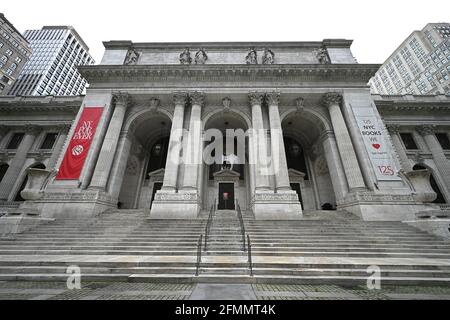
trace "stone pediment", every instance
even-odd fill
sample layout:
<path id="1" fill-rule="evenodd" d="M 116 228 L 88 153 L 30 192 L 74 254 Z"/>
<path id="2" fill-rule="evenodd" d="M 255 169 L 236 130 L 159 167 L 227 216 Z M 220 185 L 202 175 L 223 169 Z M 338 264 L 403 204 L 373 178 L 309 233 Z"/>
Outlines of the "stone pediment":
<path id="1" fill-rule="evenodd" d="M 165 169 L 163 168 L 156 170 L 149 173 L 148 174 L 149 177 L 152 178 L 160 177 L 164 178 Z"/>
<path id="2" fill-rule="evenodd" d="M 213 174 L 214 178 L 239 178 L 240 176 L 241 175 L 237 172 L 232 170 L 228 170 L 224 169 L 226 170 L 221 170 Z"/>
<path id="3" fill-rule="evenodd" d="M 300 171 L 290 168 L 289 170 L 288 168 L 288 173 L 289 177 L 294 178 L 301 178 L 303 179 L 306 175 L 306 174 Z"/>

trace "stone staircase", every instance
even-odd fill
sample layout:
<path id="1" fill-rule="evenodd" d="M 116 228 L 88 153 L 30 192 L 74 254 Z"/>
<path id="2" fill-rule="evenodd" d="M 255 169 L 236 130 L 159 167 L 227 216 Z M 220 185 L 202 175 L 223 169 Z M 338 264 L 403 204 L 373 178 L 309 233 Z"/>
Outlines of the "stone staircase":
<path id="1" fill-rule="evenodd" d="M 0 239 L 0 280 L 67 280 L 67 266 L 75 265 L 81 268 L 82 280 L 187 282 L 282 283 L 365 284 L 368 276 L 367 267 L 374 265 L 381 267 L 382 284 L 405 284 L 450 285 L 450 242 L 442 240 L 400 222 L 367 222 L 356 219 L 310 219 L 291 221 L 266 221 L 256 220 L 249 215 L 244 215 L 246 231 L 251 237 L 254 276 L 250 276 L 247 254 L 243 252 L 239 223 L 234 211 L 216 213 L 212 224 L 207 253 L 203 251 L 200 274 L 195 277 L 196 265 L 197 243 L 199 235 L 204 233 L 206 219 L 184 220 L 149 220 L 144 212 L 129 210 L 120 210 L 81 220 L 57 220 L 19 235 L 13 239 Z"/>

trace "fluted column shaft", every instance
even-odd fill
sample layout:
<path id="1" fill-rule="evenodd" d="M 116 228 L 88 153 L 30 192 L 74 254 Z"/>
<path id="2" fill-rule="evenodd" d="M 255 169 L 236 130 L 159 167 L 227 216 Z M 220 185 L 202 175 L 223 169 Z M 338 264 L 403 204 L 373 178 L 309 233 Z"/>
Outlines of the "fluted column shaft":
<path id="1" fill-rule="evenodd" d="M 118 198 L 121 189 L 124 176 L 127 165 L 128 160 L 130 153 L 132 142 L 129 132 L 122 132 L 119 138 L 119 140 L 116 155 L 117 155 L 111 172 L 111 176 L 110 180 L 108 184 L 108 193 L 114 198 Z"/>
<path id="2" fill-rule="evenodd" d="M 114 96 L 115 108 L 110 122 L 107 131 L 95 168 L 93 176 L 89 187 L 105 190 L 107 185 L 117 147 L 119 137 L 125 116 L 126 110 L 129 102 L 129 98 L 127 94 L 118 94 Z"/>
<path id="3" fill-rule="evenodd" d="M 175 192 L 177 188 L 177 184 L 178 172 L 180 160 L 181 143 L 183 132 L 183 127 L 184 111 L 187 98 L 187 93 L 176 93 L 173 98 L 175 106 L 171 130 L 168 150 L 168 154 L 165 167 L 165 172 L 163 184 L 162 191 L 170 191 Z"/>
<path id="4" fill-rule="evenodd" d="M 249 100 L 252 107 L 252 144 L 249 149 L 252 149 L 253 154 L 252 158 L 255 164 L 255 190 L 269 190 L 268 162 L 266 138 L 266 133 L 264 129 L 261 106 L 264 96 L 263 94 L 254 92 L 249 94 Z"/>
<path id="5" fill-rule="evenodd" d="M 183 189 L 186 190 L 197 190 L 197 185 L 199 172 L 202 159 L 202 137 L 201 114 L 202 106 L 204 103 L 204 95 L 200 92 L 195 92 L 190 94 L 191 106 L 191 112 L 190 117 L 188 139 L 186 147 L 186 151 L 184 154 L 185 172 L 184 170 Z"/>
<path id="6" fill-rule="evenodd" d="M 328 132 L 324 137 L 322 141 L 323 149 L 324 147 L 325 156 L 330 173 L 330 177 L 332 182 L 334 193 L 335 191 L 336 200 L 340 200 L 344 198 L 348 191 L 348 187 L 343 166 L 340 157 L 335 137 L 332 132 Z"/>
<path id="7" fill-rule="evenodd" d="M 433 159 L 440 174 L 441 178 L 444 182 L 446 186 L 447 190 L 447 195 L 450 191 L 450 160 L 446 156 L 440 144 L 435 135 L 435 130 L 433 126 L 429 125 L 422 125 L 424 126 L 417 127 L 417 131 L 422 135 L 431 153 L 432 153 Z"/>
<path id="8" fill-rule="evenodd" d="M 328 93 L 324 95 L 323 103 L 328 107 L 332 124 L 338 147 L 339 153 L 341 157 L 344 169 L 350 190 L 365 188 L 365 184 L 352 142 L 341 111 L 340 106 L 342 99 L 341 95 L 334 93 Z"/>
<path id="9" fill-rule="evenodd" d="M 282 190 L 291 190 L 288 171 L 284 142 L 279 111 L 279 101 L 280 93 L 276 92 L 273 92 L 266 95 L 269 111 L 270 132 L 271 142 L 271 153 L 274 171 L 274 175 L 276 188 L 277 191 Z"/>
<path id="10" fill-rule="evenodd" d="M 11 199 L 8 198 L 12 196 L 12 190 L 17 181 L 25 163 L 27 155 L 35 140 L 36 136 L 39 132 L 39 128 L 35 126 L 28 126 L 26 129 L 25 134 L 7 171 L 0 184 L 0 200 L 6 201 Z"/>
<path id="11" fill-rule="evenodd" d="M 388 125 L 387 127 L 391 137 L 392 142 L 399 158 L 400 163 L 404 171 L 407 172 L 412 171 L 412 166 L 411 164 L 401 141 L 401 138 L 399 134 L 399 126 L 397 125 Z"/>
<path id="12" fill-rule="evenodd" d="M 47 168 L 50 170 L 56 169 L 56 166 L 59 159 L 63 150 L 64 145 L 67 139 L 68 132 L 70 128 L 71 127 L 63 125 L 60 129 L 59 135 L 53 149 L 53 152 L 48 162 Z"/>

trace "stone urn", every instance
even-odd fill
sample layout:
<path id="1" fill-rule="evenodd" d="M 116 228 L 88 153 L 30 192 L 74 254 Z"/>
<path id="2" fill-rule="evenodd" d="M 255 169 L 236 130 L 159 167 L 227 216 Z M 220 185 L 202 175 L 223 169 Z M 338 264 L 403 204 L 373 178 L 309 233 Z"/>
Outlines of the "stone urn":
<path id="1" fill-rule="evenodd" d="M 26 200 L 37 200 L 43 197 L 45 185 L 52 172 L 48 170 L 42 169 L 33 168 L 29 168 L 27 172 L 28 178 L 27 183 L 25 187 L 21 192 L 21 196 Z"/>
<path id="2" fill-rule="evenodd" d="M 406 172 L 405 175 L 410 182 L 414 192 L 413 196 L 415 200 L 426 203 L 433 202 L 437 198 L 437 194 L 432 188 L 430 182 L 430 178 L 431 172 L 427 169 L 420 169 L 422 170 L 417 170 Z"/>

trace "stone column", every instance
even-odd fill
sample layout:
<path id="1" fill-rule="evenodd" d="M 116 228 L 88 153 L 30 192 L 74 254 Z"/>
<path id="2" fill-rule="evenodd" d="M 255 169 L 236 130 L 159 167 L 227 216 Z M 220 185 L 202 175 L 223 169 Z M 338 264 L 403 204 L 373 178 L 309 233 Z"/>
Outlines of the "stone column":
<path id="1" fill-rule="evenodd" d="M 127 107 L 129 103 L 129 95 L 127 94 L 120 93 L 115 95 L 114 96 L 115 108 L 107 130 L 107 132 L 97 161 L 92 179 L 90 185 L 91 188 L 96 188 L 101 190 L 105 190 L 110 175 L 111 169 L 116 151 L 119 137 L 123 123 Z"/>
<path id="2" fill-rule="evenodd" d="M 446 186 L 448 192 L 450 192 L 450 160 L 446 156 L 440 144 L 435 135 L 435 126 L 429 125 L 424 125 L 416 127 L 416 129 L 423 137 L 431 153 L 432 153 L 433 159 L 440 174 L 441 178 L 444 182 Z"/>
<path id="3" fill-rule="evenodd" d="M 253 156 L 252 158 L 255 164 L 255 190 L 269 190 L 269 179 L 268 172 L 264 172 L 264 167 L 268 168 L 262 164 L 263 160 L 267 165 L 268 161 L 266 138 L 266 131 L 264 130 L 262 113 L 261 106 L 264 96 L 264 94 L 256 92 L 251 92 L 248 97 L 252 108 L 252 145 L 249 147 L 253 149 Z"/>
<path id="4" fill-rule="evenodd" d="M 185 172 L 184 170 L 183 190 L 188 191 L 197 190 L 197 186 L 199 171 L 202 160 L 202 137 L 201 114 L 202 107 L 204 103 L 204 94 L 200 92 L 194 92 L 190 94 L 191 108 L 188 137 L 187 138 L 186 151 L 184 154 L 184 164 Z"/>
<path id="5" fill-rule="evenodd" d="M 324 149 L 326 161 L 330 172 L 330 176 L 335 194 L 336 200 L 340 200 L 344 198 L 348 191 L 347 181 L 345 177 L 345 173 L 339 153 L 335 137 L 332 132 L 326 132 L 322 137 L 322 144 Z"/>
<path id="6" fill-rule="evenodd" d="M 56 166 L 63 150 L 64 145 L 67 139 L 68 131 L 69 133 L 70 126 L 65 125 L 61 125 L 60 127 L 59 125 L 59 135 L 57 139 L 56 143 L 53 149 L 53 152 L 48 162 L 47 166 L 49 170 L 52 170 L 57 169 Z"/>
<path id="7" fill-rule="evenodd" d="M 337 93 L 326 93 L 323 98 L 324 105 L 328 107 L 332 124 L 338 147 L 339 152 L 342 160 L 350 191 L 357 189 L 365 189 L 365 185 L 353 145 L 342 114 L 340 107 L 342 100 L 342 96 Z"/>
<path id="8" fill-rule="evenodd" d="M 400 163 L 404 171 L 407 172 L 412 171 L 412 166 L 411 164 L 401 141 L 401 136 L 400 138 L 399 132 L 400 126 L 398 125 L 387 125 L 387 128 L 390 134 L 392 142 L 399 158 Z"/>
<path id="9" fill-rule="evenodd" d="M 291 190 L 288 171 L 284 142 L 278 105 L 279 105 L 280 92 L 271 92 L 266 95 L 269 111 L 271 146 L 272 163 L 274 168 L 274 174 L 276 189 L 276 191 Z"/>
<path id="10" fill-rule="evenodd" d="M 27 158 L 27 154 L 31 148 L 40 129 L 36 126 L 29 125 L 25 129 L 25 133 L 24 137 L 21 142 L 11 163 L 5 175 L 0 184 L 0 200 L 7 201 L 17 180 Z"/>
<path id="11" fill-rule="evenodd" d="M 120 135 L 114 164 L 111 171 L 111 176 L 110 180 L 108 184 L 108 192 L 114 199 L 118 198 L 122 185 L 123 180 L 127 165 L 128 160 L 130 153 L 132 142 L 129 131 L 122 131 Z"/>
<path id="12" fill-rule="evenodd" d="M 174 94 L 173 99 L 175 106 L 170 136 L 168 152 L 165 168 L 165 172 L 164 177 L 163 186 L 161 191 L 166 191 L 175 192 L 177 188 L 177 181 L 180 157 L 181 145 L 181 141 L 183 133 L 183 128 L 184 112 L 185 106 L 187 99 L 187 94 L 183 92 L 179 92 Z"/>

